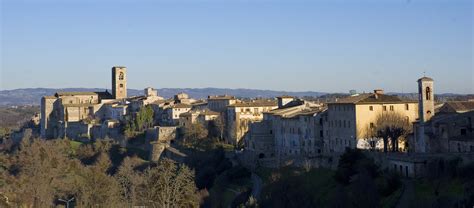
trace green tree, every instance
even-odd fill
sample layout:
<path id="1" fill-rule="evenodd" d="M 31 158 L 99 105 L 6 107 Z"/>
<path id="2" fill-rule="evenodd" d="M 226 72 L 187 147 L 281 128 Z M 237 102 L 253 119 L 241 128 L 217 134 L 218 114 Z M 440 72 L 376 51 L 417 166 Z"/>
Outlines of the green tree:
<path id="1" fill-rule="evenodd" d="M 146 129 L 151 127 L 153 124 L 153 117 L 154 113 L 153 108 L 149 105 L 142 107 L 137 114 L 135 119 L 136 125 L 136 131 L 142 131 Z"/>

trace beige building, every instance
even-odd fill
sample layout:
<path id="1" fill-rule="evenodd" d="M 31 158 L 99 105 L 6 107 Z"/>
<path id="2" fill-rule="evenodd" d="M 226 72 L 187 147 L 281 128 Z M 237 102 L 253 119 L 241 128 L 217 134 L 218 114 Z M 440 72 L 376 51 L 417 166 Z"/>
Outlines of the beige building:
<path id="1" fill-rule="evenodd" d="M 220 115 L 219 113 L 212 111 L 205 109 L 207 110 L 202 110 L 190 111 L 186 113 L 181 114 L 179 120 L 179 126 L 183 127 L 190 126 L 190 125 L 195 123 L 199 123 L 203 124 L 207 126 L 210 121 L 213 121 L 219 117 Z"/>
<path id="2" fill-rule="evenodd" d="M 228 137 L 227 135 L 227 143 L 236 145 L 239 144 L 249 130 L 249 124 L 254 122 L 258 122 L 263 120 L 263 113 L 268 112 L 279 107 L 275 100 L 252 100 L 254 101 L 235 103 L 227 106 L 226 121 L 227 119 L 226 125 Z"/>
<path id="3" fill-rule="evenodd" d="M 369 149 L 374 147 L 378 149 L 383 149 L 383 141 L 370 135 L 371 129 L 375 128 L 376 118 L 385 114 L 392 113 L 396 113 L 402 115 L 408 123 L 412 123 L 418 119 L 418 106 L 417 101 L 403 100 L 397 96 L 385 95 L 383 90 L 374 90 L 374 93 L 361 94 L 357 94 L 328 104 L 327 124 L 325 128 L 324 150 L 328 153 L 334 152 L 339 153 L 344 152 L 346 148 L 350 148 Z"/>
<path id="4" fill-rule="evenodd" d="M 220 95 L 216 96 L 208 96 L 208 102 L 207 107 L 212 111 L 223 113 L 226 112 L 227 108 L 227 106 L 235 104 L 237 101 L 237 100 L 234 96 L 224 95 Z"/>
<path id="5" fill-rule="evenodd" d="M 41 99 L 41 137 L 46 138 L 56 138 L 66 136 L 72 138 L 91 138 L 91 128 L 96 125 L 100 125 L 101 122 L 107 119 L 113 119 L 119 117 L 118 114 L 123 114 L 124 108 L 114 108 L 114 106 L 105 104 L 117 103 L 126 98 L 126 67 L 112 67 L 112 94 L 107 91 L 103 92 L 58 92 L 53 96 L 46 96 Z"/>
<path id="6" fill-rule="evenodd" d="M 294 165 L 301 166 L 305 162 L 317 157 L 322 154 L 323 128 L 322 120 L 325 113 L 325 108 L 321 105 L 301 100 L 293 100 L 285 103 L 283 99 L 289 99 L 289 97 L 278 97 L 279 108 L 264 113 L 263 121 L 251 124 L 249 133 L 245 140 L 245 157 L 248 162 L 268 167 L 277 167 L 287 165 Z"/>

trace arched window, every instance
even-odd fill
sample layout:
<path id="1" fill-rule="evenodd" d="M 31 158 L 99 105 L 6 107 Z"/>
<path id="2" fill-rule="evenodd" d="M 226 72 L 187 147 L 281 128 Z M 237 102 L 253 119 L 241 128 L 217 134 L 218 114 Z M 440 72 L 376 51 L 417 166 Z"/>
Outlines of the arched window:
<path id="1" fill-rule="evenodd" d="M 119 74 L 119 80 L 124 80 L 124 74 L 125 73 L 121 72 Z"/>
<path id="2" fill-rule="evenodd" d="M 426 87 L 426 100 L 431 100 L 431 89 L 428 87 Z"/>

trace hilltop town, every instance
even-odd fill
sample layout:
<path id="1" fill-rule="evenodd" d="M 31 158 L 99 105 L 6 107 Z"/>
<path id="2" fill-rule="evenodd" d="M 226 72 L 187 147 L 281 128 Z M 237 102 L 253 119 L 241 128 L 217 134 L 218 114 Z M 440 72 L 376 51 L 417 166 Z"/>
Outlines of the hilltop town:
<path id="1" fill-rule="evenodd" d="M 339 170 L 346 153 L 353 151 L 361 152 L 373 161 L 379 168 L 408 179 L 427 178 L 432 170 L 431 164 L 441 160 L 450 161 L 454 158 L 460 159 L 460 164 L 471 164 L 474 159 L 474 100 L 462 101 L 437 102 L 435 98 L 435 79 L 428 77 L 418 78 L 418 100 L 413 100 L 384 93 L 384 89 L 376 89 L 370 93 L 355 93 L 337 98 L 311 100 L 285 95 L 273 98 L 239 99 L 232 95 L 210 95 L 205 99 L 193 98 L 185 93 L 179 93 L 170 98 L 161 97 L 157 90 L 150 88 L 143 89 L 143 95 L 127 96 L 127 67 L 115 65 L 112 69 L 111 91 L 89 92 L 59 92 L 42 98 L 40 112 L 30 124 L 18 132 L 2 139 L 2 148 L 5 152 L 21 144 L 26 135 L 32 135 L 45 140 L 71 140 L 79 144 L 89 144 L 105 140 L 126 149 L 135 150 L 142 159 L 151 162 L 171 160 L 181 164 L 194 158 L 192 149 L 206 149 L 210 144 L 225 149 L 225 157 L 235 166 L 243 167 L 252 173 L 252 179 L 264 176 L 257 174 L 261 169 L 276 170 L 289 167 L 310 170 L 318 169 Z M 251 196 L 258 198 L 258 192 Z"/>

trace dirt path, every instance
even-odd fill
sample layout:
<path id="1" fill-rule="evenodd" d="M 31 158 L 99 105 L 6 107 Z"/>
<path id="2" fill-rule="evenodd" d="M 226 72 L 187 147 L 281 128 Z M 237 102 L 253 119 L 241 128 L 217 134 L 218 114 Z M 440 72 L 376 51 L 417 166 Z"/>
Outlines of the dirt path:
<path id="1" fill-rule="evenodd" d="M 258 200 L 261 192 L 263 181 L 262 183 L 262 179 L 257 175 L 258 174 L 252 173 L 251 177 L 253 185 L 252 190 L 252 194 L 251 194 L 254 198 Z"/>
<path id="2" fill-rule="evenodd" d="M 402 195 L 399 200 L 396 207 L 399 208 L 405 208 L 410 207 L 411 202 L 414 200 L 415 194 L 415 189 L 413 181 L 412 181 L 408 179 L 404 179 L 402 180 L 403 184 L 403 191 Z"/>

